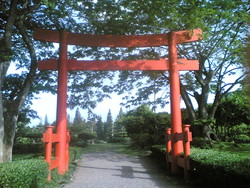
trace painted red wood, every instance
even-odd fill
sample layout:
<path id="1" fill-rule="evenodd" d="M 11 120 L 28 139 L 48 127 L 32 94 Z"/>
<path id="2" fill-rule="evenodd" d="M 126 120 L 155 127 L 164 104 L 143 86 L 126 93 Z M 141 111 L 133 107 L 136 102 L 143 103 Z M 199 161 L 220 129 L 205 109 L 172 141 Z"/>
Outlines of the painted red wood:
<path id="1" fill-rule="evenodd" d="M 168 60 L 164 59 L 156 60 L 112 60 L 80 61 L 73 59 L 72 60 L 68 60 L 67 67 L 68 71 L 83 70 L 139 70 L 164 71 L 169 70 L 169 64 Z M 198 60 L 197 60 L 178 59 L 178 69 L 181 70 L 198 70 L 199 68 Z M 40 61 L 38 64 L 38 69 L 41 70 L 58 70 L 58 60 L 54 59 L 50 59 L 48 60 Z"/>
<path id="2" fill-rule="evenodd" d="M 169 41 L 168 40 L 168 33 L 161 34 L 141 35 L 96 35 L 90 34 L 70 33 L 68 32 L 67 44 L 72 45 L 77 45 L 93 47 L 151 47 L 168 45 Z M 41 40 L 51 42 L 59 42 L 59 31 L 39 29 L 35 29 L 34 34 L 34 38 L 37 40 Z M 175 32 L 177 36 L 177 43 L 182 43 L 200 40 L 201 38 L 200 36 L 202 33 L 200 29 L 196 29 L 192 31 L 181 31 Z"/>
<path id="3" fill-rule="evenodd" d="M 183 150 L 183 144 L 182 140 L 177 139 L 176 135 L 178 135 L 183 132 L 182 131 L 182 120 L 180 104 L 180 89 L 179 66 L 178 61 L 177 56 L 178 58 L 177 51 L 177 41 L 176 33 L 172 31 L 169 35 L 169 42 L 170 40 L 169 49 L 169 61 L 170 67 L 169 71 L 170 85 L 171 117 L 171 125 L 172 145 L 172 157 L 171 170 L 173 174 L 178 174 L 179 172 L 178 164 L 177 162 L 177 158 Z"/>
<path id="4" fill-rule="evenodd" d="M 57 101 L 57 108 L 56 129 L 56 133 L 57 133 L 59 137 L 59 141 L 60 142 L 56 143 L 55 150 L 55 157 L 57 161 L 58 159 L 58 173 L 60 174 L 64 174 L 68 169 L 68 163 L 66 154 L 67 142 L 67 86 L 68 80 L 67 61 L 68 57 L 67 56 L 67 37 L 68 33 L 63 31 L 60 34 L 60 53 L 58 69 L 58 80 Z"/>

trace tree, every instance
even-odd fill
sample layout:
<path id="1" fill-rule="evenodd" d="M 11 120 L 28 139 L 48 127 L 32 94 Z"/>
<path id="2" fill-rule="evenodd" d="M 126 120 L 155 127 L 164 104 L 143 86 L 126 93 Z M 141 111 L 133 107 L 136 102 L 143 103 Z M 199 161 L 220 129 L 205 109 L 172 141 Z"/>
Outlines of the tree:
<path id="1" fill-rule="evenodd" d="M 170 127 L 170 118 L 169 114 L 163 113 L 159 113 L 157 114 L 153 112 L 145 105 L 141 105 L 141 106 L 135 109 L 130 111 L 123 116 L 119 119 L 119 124 L 125 127 L 128 135 L 131 139 L 135 145 L 143 148 L 147 148 L 153 145 L 158 144 L 164 144 L 165 135 L 165 131 L 166 127 Z"/>
<path id="2" fill-rule="evenodd" d="M 237 129 L 236 127 L 241 125 L 242 124 L 250 125 L 250 102 L 249 97 L 244 90 L 238 90 L 228 94 L 222 101 L 222 102 L 218 107 L 215 113 L 216 125 L 216 129 L 219 134 L 220 138 L 225 139 L 226 137 L 230 137 L 231 139 L 236 136 L 234 130 Z"/>
<path id="3" fill-rule="evenodd" d="M 41 73 L 36 72 L 37 60 L 52 57 L 58 57 L 58 53 L 52 50 L 54 45 L 48 43 L 33 41 L 33 29 L 37 27 L 75 32 L 102 34 L 146 34 L 191 29 L 199 27 L 204 31 L 203 41 L 199 43 L 180 45 L 179 50 L 180 57 L 186 57 L 200 60 L 200 71 L 182 74 L 182 97 L 186 104 L 191 119 L 212 118 L 218 105 L 226 94 L 243 79 L 245 75 L 235 74 L 244 68 L 243 61 L 243 49 L 245 45 L 245 37 L 247 30 L 247 23 L 249 16 L 249 4 L 246 0 L 228 1 L 218 0 L 206 1 L 190 0 L 146 1 L 134 1 L 126 0 L 112 1 L 108 0 L 98 1 L 49 1 L 45 0 L 31 1 L 27 0 L 21 1 L 0 1 L 1 30 L 0 39 L 0 143 L 0 161 L 11 160 L 11 153 L 17 118 L 23 104 L 29 93 L 42 90 L 55 92 L 55 86 L 56 76 L 52 76 L 49 71 Z M 69 104 L 71 108 L 78 106 L 85 108 L 92 109 L 113 91 L 120 94 L 128 92 L 126 105 L 139 105 L 147 101 L 150 95 L 155 94 L 155 100 L 148 102 L 152 105 L 161 104 L 163 107 L 166 103 L 166 89 L 168 85 L 168 74 L 164 72 L 133 72 L 129 71 L 119 72 L 118 82 L 113 81 L 116 76 L 115 72 L 98 72 L 86 71 L 82 73 L 70 73 L 70 79 L 75 78 L 69 86 L 70 95 Z M 84 58 L 88 57 L 98 59 L 157 59 L 167 57 L 166 48 L 161 47 L 155 48 L 136 49 L 102 48 L 92 48 L 86 47 L 82 48 L 77 46 L 74 52 L 69 52 L 69 58 Z M 14 60 L 18 68 L 26 68 L 20 76 L 21 84 L 18 91 L 14 90 L 15 94 L 14 100 L 8 100 L 3 95 L 2 85 L 5 81 L 6 75 L 10 62 Z M 208 111 L 207 100 L 211 91 L 215 97 L 211 111 Z M 195 112 L 195 108 L 192 102 L 192 98 L 198 102 L 198 116 Z M 137 97 L 129 94 L 133 88 L 138 88 Z M 225 80 L 231 75 L 235 76 L 230 84 Z M 6 117 L 2 109 L 6 109 Z"/>
<path id="4" fill-rule="evenodd" d="M 70 115 L 68 113 L 67 120 L 67 125 L 70 127 L 74 124 L 72 123 Z"/>
<path id="5" fill-rule="evenodd" d="M 125 113 L 123 111 L 122 107 L 120 107 L 119 113 L 116 119 L 118 119 L 122 117 Z"/>
<path id="6" fill-rule="evenodd" d="M 1 31 L 0 38 L 0 106 L 0 161 L 12 161 L 12 150 L 18 116 L 29 95 L 29 100 L 33 97 L 32 93 L 36 93 L 40 91 L 46 91 L 55 92 L 55 77 L 49 76 L 49 72 L 37 72 L 37 60 L 51 56 L 56 53 L 53 52 L 53 45 L 47 43 L 37 42 L 33 40 L 33 31 L 35 27 L 38 27 L 54 29 L 70 29 L 79 26 L 71 16 L 73 7 L 76 9 L 81 6 L 77 1 L 72 2 L 68 1 L 56 1 L 50 2 L 43 0 L 34 1 L 26 0 L 22 1 L 14 0 L 9 1 L 0 1 L 0 16 L 1 20 L 0 27 Z M 11 62 L 15 63 L 16 67 L 23 70 L 19 75 L 6 75 Z M 8 88 L 15 88 L 12 86 L 19 86 L 12 90 L 7 90 L 2 86 L 7 83 Z M 37 48 L 37 54 L 35 51 Z M 18 82 L 13 82 L 15 80 Z"/>
<path id="7" fill-rule="evenodd" d="M 48 121 L 48 117 L 46 113 L 44 123 L 45 126 L 49 126 L 50 124 Z"/>
<path id="8" fill-rule="evenodd" d="M 98 117 L 97 120 L 96 125 L 96 129 L 97 139 L 102 140 L 104 140 L 105 136 L 104 138 L 104 124 L 101 117 Z"/>
<path id="9" fill-rule="evenodd" d="M 79 108 L 77 108 L 75 114 L 75 116 L 73 122 L 73 126 L 83 126 L 83 120 L 81 116 L 81 114 Z"/>
<path id="10" fill-rule="evenodd" d="M 126 138 L 127 136 L 127 132 L 125 127 L 122 122 L 122 118 L 125 114 L 122 109 L 122 106 L 119 111 L 119 113 L 114 123 L 114 141 L 119 142 L 123 141 L 125 137 Z"/>
<path id="11" fill-rule="evenodd" d="M 106 139 L 111 141 L 114 137 L 114 126 L 112 116 L 111 111 L 109 108 L 109 112 L 108 112 L 106 121 L 104 125 L 104 134 Z"/>
<path id="12" fill-rule="evenodd" d="M 246 74 L 241 74 L 245 68 L 244 58 L 249 17 L 250 6 L 248 2 L 244 0 L 234 1 L 215 0 L 209 1 L 187 0 L 149 1 L 130 1 L 126 0 L 113 2 L 106 0 L 86 5 L 89 10 L 86 14 L 93 29 L 95 34 L 144 34 L 159 33 L 182 30 L 191 30 L 195 28 L 201 28 L 203 31 L 203 40 L 195 43 L 178 45 L 178 50 L 179 58 L 199 59 L 199 71 L 187 72 L 182 73 L 181 90 L 181 95 L 189 114 L 189 118 L 193 122 L 199 119 L 213 119 L 216 110 L 224 97 L 234 88 L 240 85 Z M 166 99 L 168 95 L 167 91 L 169 77 L 167 72 L 159 72 L 121 71 L 118 76 L 119 80 L 115 85 L 106 85 L 101 88 L 108 92 L 115 91 L 119 94 L 127 93 L 124 104 L 127 108 L 133 105 L 137 106 L 143 103 L 147 103 L 154 106 L 159 103 L 162 107 L 167 104 Z M 156 59 L 168 57 L 167 48 L 163 47 L 156 47 L 154 48 L 146 48 L 141 50 L 135 49 L 103 49 L 102 52 L 93 52 L 93 56 L 97 59 L 105 58 L 110 59 Z M 97 76 L 92 72 L 89 80 L 95 80 L 95 85 L 101 82 L 96 81 Z M 100 76 L 110 78 L 114 77 L 113 71 Z M 209 108 L 208 101 L 209 97 L 213 97 L 212 106 Z M 131 94 L 131 90 L 137 89 L 136 96 Z M 152 94 L 156 96 L 153 101 L 148 100 Z M 198 108 L 197 111 L 194 102 L 197 103 Z M 76 55 L 80 52 L 76 50 Z"/>

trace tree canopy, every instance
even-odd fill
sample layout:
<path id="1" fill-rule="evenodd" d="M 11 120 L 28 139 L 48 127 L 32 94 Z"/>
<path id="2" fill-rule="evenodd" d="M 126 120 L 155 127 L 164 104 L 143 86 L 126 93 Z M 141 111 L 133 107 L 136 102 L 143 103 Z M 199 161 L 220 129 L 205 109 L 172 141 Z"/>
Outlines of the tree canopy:
<path id="1" fill-rule="evenodd" d="M 76 33 L 97 34 L 148 34 L 182 30 L 191 30 L 195 28 L 201 28 L 204 32 L 202 41 L 178 46 L 179 57 L 185 57 L 191 59 L 200 59 L 200 71 L 182 73 L 181 90 L 182 97 L 188 110 L 190 118 L 194 120 L 200 118 L 213 118 L 216 110 L 223 97 L 244 79 L 245 62 L 244 57 L 249 16 L 249 4 L 247 0 L 228 1 L 222 0 L 178 0 L 156 1 L 150 0 L 146 1 L 140 0 L 136 1 L 126 0 L 78 1 L 58 0 L 54 1 L 40 0 L 36 1 L 28 0 L 13 0 L 9 1 L 0 1 L 0 91 L 0 161 L 11 160 L 11 150 L 13 143 L 18 115 L 26 101 L 26 106 L 30 104 L 27 100 L 31 100 L 36 92 L 43 91 L 55 92 L 57 76 L 55 72 L 45 71 L 37 71 L 37 60 L 51 58 L 58 58 L 58 51 L 52 43 L 33 41 L 33 30 L 37 27 L 46 29 L 65 30 Z M 68 102 L 70 107 L 80 106 L 91 110 L 100 102 L 111 93 L 126 94 L 124 106 L 139 105 L 146 102 L 154 107 L 158 105 L 165 106 L 168 102 L 168 72 L 161 72 L 121 71 L 117 73 L 104 71 L 94 72 L 90 71 L 70 72 L 69 91 L 70 96 Z M 167 47 L 159 47 L 138 49 L 134 48 L 95 48 L 74 46 L 69 53 L 69 58 L 114 59 L 151 59 L 168 58 Z M 11 61 L 21 70 L 22 74 L 6 76 Z M 207 103 L 210 95 L 214 98 L 212 106 L 209 111 Z M 198 107 L 198 113 L 195 113 L 194 100 Z M 136 88 L 136 95 L 130 91 Z M 1 156 L 3 152 L 7 156 Z M 153 96 L 153 100 L 148 99 Z"/>
<path id="2" fill-rule="evenodd" d="M 89 20 L 85 23 L 91 27 L 90 32 L 97 34 L 148 34 L 182 30 L 191 30 L 195 28 L 201 28 L 203 31 L 203 40 L 201 41 L 188 44 L 178 45 L 178 50 L 179 58 L 198 59 L 200 68 L 199 71 L 186 72 L 182 73 L 181 90 L 181 94 L 189 113 L 190 119 L 193 121 L 200 118 L 213 118 L 216 110 L 223 97 L 235 87 L 239 87 L 246 74 L 241 73 L 246 69 L 244 58 L 249 15 L 249 6 L 248 2 L 244 0 L 236 1 L 201 1 L 195 0 L 189 1 L 185 0 L 151 1 L 105 1 L 91 2 L 86 2 L 84 5 L 87 10 L 86 17 Z M 116 92 L 119 94 L 126 94 L 124 105 L 128 107 L 131 105 L 139 105 L 146 102 L 153 107 L 157 105 L 165 106 L 168 102 L 168 72 L 132 71 L 122 71 L 118 73 L 118 81 L 114 81 L 115 76 L 115 72 L 103 72 L 100 73 L 88 72 L 86 77 L 82 78 L 79 72 L 73 75 L 77 77 L 77 82 L 82 86 L 92 87 L 96 88 L 92 93 L 104 92 L 105 93 Z M 168 58 L 167 47 L 159 47 L 138 49 L 132 48 L 126 49 L 122 48 L 104 48 L 86 49 L 83 55 L 83 48 L 77 48 L 72 55 L 77 56 L 88 56 L 95 59 L 151 59 Z M 75 94 L 75 89 L 71 96 L 72 101 L 81 101 L 83 105 L 86 99 L 85 94 Z M 208 109 L 208 99 L 213 97 L 212 108 Z M 199 113 L 194 113 L 197 105 Z M 107 85 L 106 79 L 112 79 Z M 136 94 L 130 92 L 136 88 Z M 94 83 L 90 86 L 89 83 Z M 150 97 L 154 99 L 149 100 Z"/>
<path id="3" fill-rule="evenodd" d="M 125 114 L 117 120 L 118 125 L 125 127 L 128 135 L 134 143 L 135 145 L 143 148 L 153 146 L 151 145 L 158 144 L 164 144 L 165 135 L 165 131 L 166 127 L 170 127 L 170 115 L 166 113 L 155 113 L 153 112 L 144 104 L 134 110 L 132 110 Z"/>

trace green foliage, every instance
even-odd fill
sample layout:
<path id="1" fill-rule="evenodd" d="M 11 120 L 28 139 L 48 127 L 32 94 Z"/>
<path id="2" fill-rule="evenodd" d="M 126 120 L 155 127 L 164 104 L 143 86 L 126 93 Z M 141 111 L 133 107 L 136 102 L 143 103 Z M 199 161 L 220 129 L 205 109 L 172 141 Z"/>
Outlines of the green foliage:
<path id="1" fill-rule="evenodd" d="M 81 116 L 81 112 L 80 114 L 79 108 L 77 108 L 75 114 L 75 116 L 73 122 L 73 126 L 77 127 L 82 126 L 84 122 Z"/>
<path id="2" fill-rule="evenodd" d="M 71 146 L 86 147 L 87 145 L 87 140 L 93 139 L 96 137 L 95 133 L 91 131 L 92 124 L 89 120 L 89 122 L 85 122 L 81 116 L 81 114 L 79 108 L 77 108 L 76 111 L 72 126 L 69 127 L 70 131 L 71 139 L 70 144 Z"/>
<path id="3" fill-rule="evenodd" d="M 215 114 L 216 122 L 216 129 L 217 133 L 220 137 L 222 140 L 226 140 L 233 141 L 237 139 L 237 142 L 241 140 L 236 138 L 237 136 L 239 139 L 239 135 L 246 135 L 240 137 L 244 137 L 247 139 L 242 139 L 242 141 L 246 140 L 248 139 L 246 138 L 250 136 L 249 126 L 250 122 L 250 101 L 249 97 L 244 90 L 237 90 L 237 91 L 230 93 L 229 94 L 222 102 L 218 107 L 218 108 Z"/>
<path id="4" fill-rule="evenodd" d="M 231 127 L 238 125 L 242 123 L 250 124 L 250 101 L 249 96 L 248 96 L 241 90 L 237 90 L 237 91 L 230 93 L 222 102 L 219 106 L 217 110 L 215 115 L 217 124 L 222 126 Z"/>
<path id="5" fill-rule="evenodd" d="M 191 141 L 192 146 L 197 147 L 202 149 L 206 149 L 213 148 L 213 145 L 212 141 L 209 140 L 201 137 L 195 137 L 197 138 L 193 138 L 192 143 Z"/>
<path id="6" fill-rule="evenodd" d="M 243 134 L 238 134 L 240 135 L 236 135 L 234 139 L 235 142 L 240 143 L 250 143 L 250 136 Z"/>
<path id="7" fill-rule="evenodd" d="M 43 143 L 15 143 L 13 147 L 13 153 L 16 154 L 31 153 L 43 153 L 45 148 Z"/>
<path id="8" fill-rule="evenodd" d="M 212 138 L 211 136 L 213 132 L 213 128 L 215 123 L 215 119 L 199 119 L 195 121 L 194 121 L 193 125 L 191 127 L 191 129 L 190 129 L 193 134 L 193 137 L 204 137 L 202 138 L 210 140 L 212 139 L 214 140 L 213 136 Z"/>
<path id="9" fill-rule="evenodd" d="M 19 123 L 17 130 L 13 148 L 13 152 L 14 154 L 31 153 L 42 153 L 44 150 L 44 144 L 42 141 L 42 134 L 44 133 L 45 129 L 46 128 L 42 125 L 39 125 L 35 127 L 30 127 L 20 124 Z"/>
<path id="10" fill-rule="evenodd" d="M 78 138 L 85 141 L 90 140 L 96 138 L 96 134 L 92 132 L 81 132 L 78 136 Z"/>
<path id="11" fill-rule="evenodd" d="M 246 187 L 248 182 L 250 181 L 250 159 L 247 157 L 240 157 L 239 155 L 233 154 L 226 152 L 213 150 L 209 150 L 193 148 L 190 157 L 195 170 L 195 173 L 200 179 L 203 182 L 208 186 L 212 185 L 216 187 Z"/>
<path id="12" fill-rule="evenodd" d="M 50 188 L 54 188 L 61 187 L 63 183 L 64 184 L 69 183 L 69 181 L 71 181 L 72 176 L 74 171 L 75 171 L 77 164 L 77 162 L 76 162 L 80 157 L 82 155 L 83 151 L 82 147 L 70 147 L 70 157 L 69 170 L 63 175 L 59 175 L 57 169 L 53 169 L 52 172 L 52 178 L 50 182 L 47 181 L 45 182 L 40 186 L 38 187 Z"/>
<path id="13" fill-rule="evenodd" d="M 109 111 L 107 115 L 107 119 L 104 125 L 104 138 L 108 141 L 112 141 L 112 140 L 114 137 L 114 124 L 110 108 Z"/>
<path id="14" fill-rule="evenodd" d="M 136 109 L 129 112 L 123 116 L 119 120 L 120 124 L 124 126 L 125 127 L 128 134 L 128 135 L 134 143 L 135 145 L 143 148 L 148 147 L 152 146 L 151 145 L 164 143 L 165 133 L 165 128 L 170 126 L 170 118 L 168 114 L 163 114 L 161 113 L 157 114 L 152 112 L 146 105 L 142 105 Z"/>
<path id="15" fill-rule="evenodd" d="M 104 124 L 101 117 L 98 117 L 98 119 L 96 123 L 96 129 L 97 139 L 102 140 L 104 140 Z"/>
<path id="16" fill-rule="evenodd" d="M 46 180 L 48 175 L 48 165 L 45 161 L 41 160 L 29 159 L 31 160 L 21 160 L 13 162 L 4 163 L 0 163 L 0 187 L 9 188 L 17 187 L 21 188 L 34 187 L 34 188 L 39 186 L 40 184 L 45 183 Z"/>
<path id="17" fill-rule="evenodd" d="M 188 112 L 193 115 L 192 120 L 200 118 L 213 118 L 213 112 L 217 107 L 224 95 L 237 85 L 241 84 L 243 77 L 241 70 L 244 70 L 244 57 L 249 15 L 249 4 L 246 0 L 233 1 L 215 0 L 211 1 L 181 0 L 156 1 L 152 0 L 142 1 L 119 0 L 114 2 L 106 0 L 91 3 L 87 2 L 84 4 L 87 9 L 86 16 L 89 25 L 94 27 L 89 27 L 92 32 L 98 34 L 141 34 L 164 33 L 171 31 L 186 30 L 191 30 L 195 28 L 201 28 L 203 31 L 203 41 L 190 44 L 183 44 L 178 45 L 179 57 L 191 59 L 198 59 L 200 63 L 200 71 L 182 73 L 182 89 L 187 95 L 184 99 L 185 103 L 189 104 Z M 114 91 L 120 94 L 127 94 L 124 98 L 124 106 L 129 107 L 133 105 L 137 106 L 146 103 L 153 106 L 160 105 L 167 105 L 165 97 L 169 92 L 165 89 L 168 84 L 168 76 L 167 72 L 132 71 L 120 71 L 117 84 L 113 85 L 112 84 L 103 86 L 103 91 Z M 86 52 L 91 54 L 97 59 L 156 59 L 168 57 L 166 48 L 157 48 L 139 49 L 104 49 L 97 51 L 86 50 Z M 114 77 L 114 72 L 108 72 L 105 74 L 101 73 L 101 76 L 96 73 L 88 74 L 87 79 L 83 81 L 86 86 L 92 81 L 95 86 L 103 82 L 104 77 L 112 80 Z M 210 93 L 216 95 L 213 102 L 212 111 L 208 111 L 208 97 Z M 196 100 L 199 113 L 194 113 L 195 109 L 191 103 L 192 99 Z M 84 103 L 85 95 L 82 91 L 82 97 L 78 97 L 76 101 Z M 136 95 L 130 95 L 133 88 L 137 91 Z M 154 101 L 149 100 L 151 96 L 156 96 Z M 80 54 L 80 49 L 75 52 L 76 56 Z M 230 76 L 230 82 L 227 81 Z M 99 83 L 96 79 L 100 79 Z"/>

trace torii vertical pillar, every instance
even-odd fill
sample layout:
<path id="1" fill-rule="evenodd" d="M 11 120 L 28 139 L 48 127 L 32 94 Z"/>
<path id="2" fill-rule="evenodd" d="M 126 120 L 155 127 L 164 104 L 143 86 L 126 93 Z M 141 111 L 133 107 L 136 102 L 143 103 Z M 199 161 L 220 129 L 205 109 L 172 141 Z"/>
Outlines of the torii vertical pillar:
<path id="1" fill-rule="evenodd" d="M 170 85 L 170 89 L 171 111 L 171 122 L 172 148 L 172 157 L 171 170 L 173 174 L 177 174 L 178 172 L 177 158 L 183 150 L 183 144 L 181 138 L 180 140 L 180 135 L 182 132 L 182 120 L 180 104 L 180 84 L 179 71 L 179 67 L 177 61 L 177 47 L 176 36 L 175 32 L 170 32 L 169 35 L 169 65 Z"/>
<path id="2" fill-rule="evenodd" d="M 60 34 L 60 51 L 58 69 L 58 80 L 57 111 L 56 133 L 59 137 L 59 141 L 56 145 L 55 150 L 55 156 L 57 160 L 58 164 L 58 173 L 60 174 L 64 174 L 68 169 L 68 162 L 66 154 L 67 126 L 67 82 L 68 78 L 67 61 L 67 37 L 68 33 L 65 31 L 61 31 Z"/>

